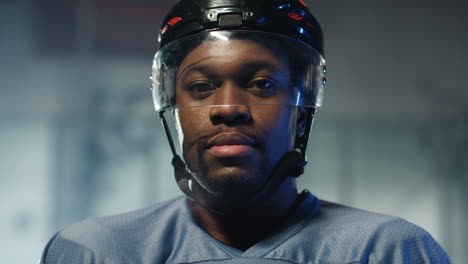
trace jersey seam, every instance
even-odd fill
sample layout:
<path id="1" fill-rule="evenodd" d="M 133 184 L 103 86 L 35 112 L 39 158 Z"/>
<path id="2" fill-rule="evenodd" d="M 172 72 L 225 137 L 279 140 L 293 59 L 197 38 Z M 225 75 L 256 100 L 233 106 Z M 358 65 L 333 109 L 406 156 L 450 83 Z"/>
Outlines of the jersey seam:
<path id="1" fill-rule="evenodd" d="M 209 235 L 208 236 L 208 237 L 212 242 L 214 244 L 220 249 L 227 254 L 232 258 L 240 257 L 240 255 L 235 252 L 232 252 L 226 248 L 217 240 Z"/>

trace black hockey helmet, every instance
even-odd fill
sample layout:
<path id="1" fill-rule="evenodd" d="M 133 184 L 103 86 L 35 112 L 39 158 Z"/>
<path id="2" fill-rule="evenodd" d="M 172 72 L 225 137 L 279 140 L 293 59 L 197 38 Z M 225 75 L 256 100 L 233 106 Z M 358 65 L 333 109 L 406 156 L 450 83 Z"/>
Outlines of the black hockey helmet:
<path id="1" fill-rule="evenodd" d="M 241 0 L 181 0 L 167 15 L 163 21 L 159 37 L 160 49 L 173 40 L 205 31 L 233 29 L 262 31 L 284 35 L 299 40 L 309 45 L 316 50 L 323 56 L 324 55 L 322 30 L 319 23 L 311 13 L 303 0 L 257 0 L 253 1 Z"/>

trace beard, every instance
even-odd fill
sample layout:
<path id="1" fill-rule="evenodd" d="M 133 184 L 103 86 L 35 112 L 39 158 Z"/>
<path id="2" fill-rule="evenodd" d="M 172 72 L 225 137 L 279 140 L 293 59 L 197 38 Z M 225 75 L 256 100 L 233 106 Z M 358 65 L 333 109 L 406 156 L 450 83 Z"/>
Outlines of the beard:
<path id="1" fill-rule="evenodd" d="M 199 173 L 196 173 L 197 181 L 206 189 L 210 192 L 219 194 L 226 199 L 227 198 L 233 200 L 244 200 L 254 195 L 261 190 L 268 178 L 268 176 L 274 166 L 265 161 L 260 163 L 254 170 L 245 171 L 245 169 L 240 169 L 235 165 L 242 166 L 241 161 L 230 160 L 225 162 L 231 167 L 227 167 L 222 173 L 211 172 L 208 165 L 205 160 L 199 158 L 199 163 L 198 165 L 200 169 Z"/>
<path id="2" fill-rule="evenodd" d="M 205 207 L 218 211 L 235 211 L 242 208 L 252 207 L 250 202 L 257 194 L 261 192 L 264 186 L 268 181 L 272 170 L 277 162 L 277 160 L 270 161 L 264 156 L 255 168 L 247 169 L 242 167 L 244 160 L 231 158 L 225 160 L 221 160 L 220 163 L 226 166 L 221 172 L 214 172 L 210 170 L 210 166 L 203 157 L 203 151 L 201 147 L 197 152 L 198 160 L 196 168 L 186 161 L 186 163 L 194 179 L 194 185 L 193 192 L 197 200 Z"/>

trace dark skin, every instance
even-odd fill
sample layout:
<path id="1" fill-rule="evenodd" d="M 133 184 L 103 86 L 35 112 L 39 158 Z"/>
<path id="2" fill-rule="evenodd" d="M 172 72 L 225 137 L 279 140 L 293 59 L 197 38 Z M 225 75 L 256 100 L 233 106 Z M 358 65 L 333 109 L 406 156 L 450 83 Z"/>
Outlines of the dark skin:
<path id="1" fill-rule="evenodd" d="M 297 196 L 297 192 L 293 178 L 289 178 L 268 202 L 265 201 L 254 210 L 247 210 L 235 213 L 223 214 L 214 213 L 204 207 L 197 202 L 191 201 L 189 203 L 192 213 L 199 225 L 205 229 L 212 237 L 225 244 L 243 251 L 245 251 L 258 242 L 262 240 L 279 227 L 286 219 L 291 208 L 295 201 Z"/>
<path id="2" fill-rule="evenodd" d="M 179 129 L 179 134 L 183 135 L 182 146 L 185 159 L 190 169 L 198 176 L 194 182 L 193 194 L 197 201 L 190 201 L 189 206 L 197 223 L 216 239 L 228 245 L 244 251 L 273 232 L 287 215 L 297 198 L 296 182 L 289 176 L 267 199 L 259 199 L 252 203 L 247 198 L 254 196 L 261 190 L 273 168 L 282 156 L 293 148 L 295 136 L 304 134 L 305 123 L 300 110 L 287 106 L 291 100 L 289 87 L 290 77 L 288 62 L 273 51 L 253 41 L 241 40 L 226 41 L 218 40 L 205 43 L 192 50 L 181 64 L 178 72 L 176 93 L 177 103 L 180 107 L 193 107 L 181 109 L 176 112 Z M 223 208 L 227 211 L 212 210 L 212 208 Z"/>

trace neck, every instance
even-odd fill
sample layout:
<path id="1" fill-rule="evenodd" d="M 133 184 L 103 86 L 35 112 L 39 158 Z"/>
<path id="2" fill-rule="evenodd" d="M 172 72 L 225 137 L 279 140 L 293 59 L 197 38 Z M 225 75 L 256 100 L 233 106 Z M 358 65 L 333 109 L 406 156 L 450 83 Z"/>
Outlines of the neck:
<path id="1" fill-rule="evenodd" d="M 211 211 L 194 201 L 189 201 L 189 206 L 193 216 L 199 225 L 214 238 L 225 244 L 238 249 L 244 251 L 274 232 L 288 217 L 291 209 L 294 205 L 297 198 L 297 191 L 294 180 L 288 177 L 272 196 L 265 200 L 259 202 L 255 207 L 225 214 Z"/>

